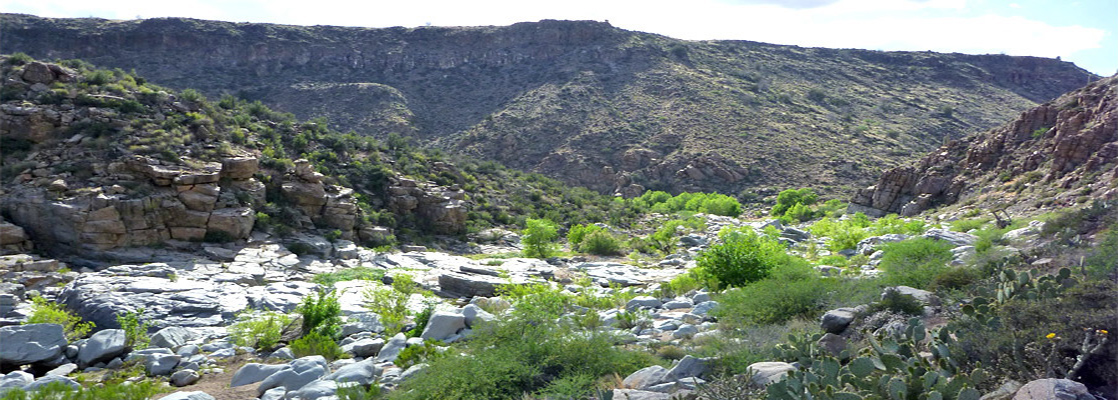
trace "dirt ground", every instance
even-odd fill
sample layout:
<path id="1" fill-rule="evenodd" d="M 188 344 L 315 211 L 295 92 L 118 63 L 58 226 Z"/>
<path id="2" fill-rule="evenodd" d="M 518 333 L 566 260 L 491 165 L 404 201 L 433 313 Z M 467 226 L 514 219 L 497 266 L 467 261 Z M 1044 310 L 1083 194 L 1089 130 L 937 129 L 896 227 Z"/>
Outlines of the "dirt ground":
<path id="1" fill-rule="evenodd" d="M 248 355 L 238 355 L 227 362 L 218 365 L 225 370 L 219 374 L 204 374 L 197 383 L 180 388 L 175 388 L 174 391 L 167 393 L 202 391 L 212 396 L 217 400 L 251 400 L 257 398 L 256 393 L 257 384 L 247 385 L 234 388 L 230 388 L 229 384 L 233 376 L 238 369 L 249 361 L 252 357 Z"/>

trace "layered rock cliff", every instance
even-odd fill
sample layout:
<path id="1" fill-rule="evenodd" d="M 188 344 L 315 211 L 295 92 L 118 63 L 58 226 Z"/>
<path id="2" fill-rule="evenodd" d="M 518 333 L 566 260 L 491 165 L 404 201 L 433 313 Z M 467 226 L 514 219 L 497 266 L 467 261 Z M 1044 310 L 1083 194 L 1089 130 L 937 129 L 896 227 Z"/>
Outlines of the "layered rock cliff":
<path id="1" fill-rule="evenodd" d="M 1033 57 L 817 49 L 739 41 L 691 42 L 614 28 L 607 23 L 587 21 L 545 21 L 500 27 L 371 29 L 320 26 L 308 27 L 171 19 L 112 21 L 96 19 L 53 19 L 7 14 L 0 17 L 6 52 L 23 52 L 41 58 L 82 58 L 103 66 L 133 69 L 154 80 L 177 88 L 193 87 L 212 97 L 226 93 L 259 100 L 303 118 L 327 116 L 335 128 L 381 137 L 397 133 L 520 168 L 539 172 L 606 193 L 635 194 L 644 189 L 721 191 L 730 193 L 767 187 L 811 186 L 828 193 L 866 184 L 877 172 L 939 145 L 945 137 L 996 126 L 1026 109 L 1084 84 L 1093 76 L 1069 63 Z"/>
<path id="2" fill-rule="evenodd" d="M 339 182 L 339 177 L 320 174 L 309 160 L 299 159 L 288 165 L 270 156 L 283 146 L 258 144 L 255 130 L 287 127 L 295 137 L 314 127 L 313 123 L 297 128 L 291 121 L 271 120 L 267 108 L 256 108 L 258 125 L 246 113 L 238 117 L 226 109 L 164 90 L 129 74 L 87 70 L 82 63 L 70 63 L 74 67 L 2 57 L 5 101 L 0 104 L 0 140 L 3 146 L 3 182 L 0 194 L 0 248 L 3 253 L 29 251 L 33 246 L 49 254 L 78 254 L 90 258 L 120 248 L 245 240 L 253 234 L 261 215 L 273 221 L 264 230 L 284 229 L 336 231 L 338 238 L 381 244 L 392 232 L 367 221 L 358 201 L 358 194 L 391 205 L 390 212 L 411 216 L 431 233 L 460 233 L 467 219 L 462 191 L 392 175 L 385 177 L 389 190 L 383 192 L 366 189 L 361 193 Z M 313 142 L 301 144 L 311 152 L 320 144 Z"/>
<path id="3" fill-rule="evenodd" d="M 926 156 L 914 165 L 895 168 L 884 173 L 873 186 L 860 190 L 851 202 L 871 212 L 913 215 L 933 207 L 953 203 L 966 197 L 990 206 L 1022 208 L 1069 205 L 1094 197 L 1112 198 L 1118 193 L 1114 188 L 1118 174 L 1115 161 L 1118 156 L 1118 77 L 1110 77 L 1089 85 L 1022 113 L 1016 120 L 987 132 L 949 143 Z"/>

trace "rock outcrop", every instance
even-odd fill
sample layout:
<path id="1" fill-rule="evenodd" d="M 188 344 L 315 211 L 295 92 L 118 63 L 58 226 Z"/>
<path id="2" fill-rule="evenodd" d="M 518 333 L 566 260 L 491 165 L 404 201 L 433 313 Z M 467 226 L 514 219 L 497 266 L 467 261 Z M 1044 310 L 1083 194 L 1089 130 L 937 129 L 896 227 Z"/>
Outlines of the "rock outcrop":
<path id="1" fill-rule="evenodd" d="M 850 200 L 855 209 L 878 215 L 893 213 L 910 216 L 939 205 L 950 204 L 962 198 L 977 195 L 977 189 L 989 185 L 1004 195 L 1000 196 L 984 193 L 985 197 L 994 200 L 1017 197 L 1015 203 L 1020 207 L 1031 206 L 1019 198 L 1023 188 L 1033 185 L 1045 185 L 1062 191 L 1082 186 L 1094 196 L 1114 197 L 1118 193 L 1108 189 L 1118 177 L 1115 161 L 1118 157 L 1118 78 L 1112 77 L 1095 82 L 1021 114 L 1018 119 L 997 129 L 962 140 L 951 142 L 929 154 L 914 165 L 895 168 L 884 173 L 874 185 L 861 190 Z"/>
<path id="2" fill-rule="evenodd" d="M 35 241 L 47 246 L 97 251 L 129 246 L 155 245 L 168 240 L 199 241 L 210 235 L 224 235 L 230 240 L 246 239 L 251 232 L 256 218 L 251 199 L 263 197 L 263 185 L 251 178 L 218 182 L 222 169 L 220 164 L 197 169 L 165 163 L 148 157 L 138 156 L 104 165 L 100 180 L 107 185 L 83 188 L 58 192 L 37 184 L 43 182 L 30 176 L 20 177 L 23 183 L 6 196 L 3 207 L 14 223 L 26 230 Z M 149 185 L 149 193 L 118 193 L 112 186 Z M 53 163 L 64 164 L 70 162 L 59 157 L 54 163 L 48 161 L 44 168 L 49 168 Z M 250 199 L 247 203 L 237 199 Z"/>

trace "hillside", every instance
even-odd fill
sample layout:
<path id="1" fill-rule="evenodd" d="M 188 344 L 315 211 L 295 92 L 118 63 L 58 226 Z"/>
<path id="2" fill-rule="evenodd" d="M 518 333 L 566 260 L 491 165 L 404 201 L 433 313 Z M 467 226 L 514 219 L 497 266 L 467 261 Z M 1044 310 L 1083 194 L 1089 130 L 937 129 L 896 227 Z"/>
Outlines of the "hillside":
<path id="1" fill-rule="evenodd" d="M 250 239 L 257 233 L 273 234 L 292 242 L 323 246 L 306 235 L 325 235 L 372 247 L 397 245 L 395 235 L 407 243 L 429 243 L 433 234 L 462 238 L 494 226 L 521 223 L 527 217 L 545 217 L 564 223 L 631 220 L 632 212 L 608 197 L 537 175 L 530 175 L 495 164 L 418 148 L 396 135 L 385 141 L 336 132 L 321 124 L 271 110 L 259 102 L 246 102 L 227 96 L 212 102 L 191 88 L 178 93 L 130 73 L 100 69 L 76 59 L 59 64 L 37 62 L 25 56 L 0 57 L 0 73 L 5 83 L 0 95 L 0 212 L 19 228 L 4 224 L 4 250 L 27 251 L 24 240 L 33 240 L 39 253 L 74 257 L 93 266 L 105 260 L 152 258 L 152 249 L 200 250 L 203 242 L 217 244 Z"/>
<path id="2" fill-rule="evenodd" d="M 0 19 L 5 52 L 21 52 L 44 59 L 81 58 L 102 66 L 131 70 L 175 89 L 195 88 L 214 99 L 225 93 L 264 103 L 304 119 L 325 116 L 337 130 L 384 138 L 391 132 L 417 138 L 419 143 L 479 156 L 522 170 L 533 171 L 606 193 L 638 194 L 643 189 L 774 193 L 772 189 L 807 185 L 828 194 L 849 194 L 881 172 L 941 144 L 944 139 L 996 126 L 1027 109 L 1096 78 L 1070 63 L 1043 58 L 808 48 L 741 41 L 686 41 L 614 28 L 607 23 L 584 21 L 544 21 L 500 27 L 351 28 L 323 26 L 310 27 L 172 19 L 113 21 L 98 19 L 53 19 L 5 13 Z"/>
<path id="3" fill-rule="evenodd" d="M 851 202 L 872 212 L 914 215 L 934 207 L 961 203 L 987 209 L 1002 209 L 1029 214 L 1068 207 L 1087 202 L 1094 198 L 1110 200 L 1118 196 L 1118 166 L 1118 77 L 1110 77 L 1093 83 L 1022 113 L 1018 118 L 1000 127 L 951 142 L 929 154 L 916 163 L 892 169 L 884 173 L 874 185 L 859 191 Z"/>
<path id="4" fill-rule="evenodd" d="M 84 61 L 41 62 L 19 53 L 0 59 L 0 329 L 0 397 L 6 400 L 463 399 L 695 399 L 947 399 L 1118 400 L 1118 315 L 1118 199 L 998 224 L 980 216 L 983 197 L 971 195 L 973 210 L 948 210 L 914 218 L 851 214 L 839 199 L 822 202 L 807 188 L 782 192 L 766 219 L 726 194 L 649 192 L 624 200 L 475 159 L 417 147 L 401 134 L 382 139 L 332 130 L 325 119 L 305 120 L 229 95 L 209 99 L 194 89 L 170 90 L 134 73 L 99 68 Z M 1059 185 L 1075 188 L 1055 195 L 1054 204 L 1085 203 L 1113 192 L 1115 78 L 1107 78 L 1027 112 L 1019 121 L 966 141 L 951 141 L 937 156 L 952 161 L 919 171 L 920 182 L 965 180 L 960 193 L 997 193 L 981 179 L 1039 177 L 1022 191 L 1048 193 Z M 951 172 L 960 165 L 987 172 Z"/>

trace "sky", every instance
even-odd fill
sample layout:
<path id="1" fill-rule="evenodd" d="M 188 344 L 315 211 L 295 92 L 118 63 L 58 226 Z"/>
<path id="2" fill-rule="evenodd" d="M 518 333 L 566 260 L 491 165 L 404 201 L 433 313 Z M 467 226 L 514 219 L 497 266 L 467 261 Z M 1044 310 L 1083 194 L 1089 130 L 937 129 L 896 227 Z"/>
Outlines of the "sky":
<path id="1" fill-rule="evenodd" d="M 142 0 L 0 0 L 0 11 L 51 17 L 96 17 L 114 19 L 186 17 L 237 22 L 261 22 L 285 24 L 384 27 L 509 25 L 517 22 L 557 19 L 609 21 L 615 27 L 690 40 L 745 40 L 810 47 L 848 48 L 1058 57 L 1104 77 L 1118 73 L 1118 0 L 671 0 L 393 0 L 340 1 L 332 0 L 184 0 L 164 1 Z"/>

